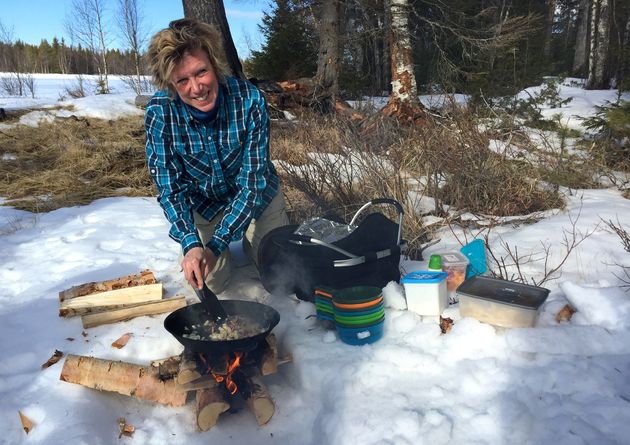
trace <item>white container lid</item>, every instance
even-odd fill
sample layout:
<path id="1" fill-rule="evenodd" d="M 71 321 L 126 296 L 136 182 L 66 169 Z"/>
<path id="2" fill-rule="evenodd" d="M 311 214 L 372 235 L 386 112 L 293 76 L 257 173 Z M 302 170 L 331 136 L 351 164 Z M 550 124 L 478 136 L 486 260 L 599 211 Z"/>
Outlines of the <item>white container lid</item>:
<path id="1" fill-rule="evenodd" d="M 451 252 L 442 253 L 440 254 L 442 263 L 442 267 L 447 267 L 467 266 L 469 262 L 468 258 L 460 252 L 456 251 L 449 251 Z"/>
<path id="2" fill-rule="evenodd" d="M 429 284 L 438 283 L 445 280 L 447 278 L 448 274 L 444 272 L 424 271 L 414 271 L 404 276 L 401 281 L 402 284 Z"/>

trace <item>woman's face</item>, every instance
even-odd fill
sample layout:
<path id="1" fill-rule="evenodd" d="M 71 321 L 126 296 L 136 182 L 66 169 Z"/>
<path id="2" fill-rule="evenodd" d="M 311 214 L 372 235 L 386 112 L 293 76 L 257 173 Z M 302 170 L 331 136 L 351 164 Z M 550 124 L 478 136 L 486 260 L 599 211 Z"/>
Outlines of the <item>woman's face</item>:
<path id="1" fill-rule="evenodd" d="M 171 75 L 171 82 L 183 102 L 203 112 L 209 111 L 213 109 L 216 102 L 218 91 L 218 79 L 206 53 L 200 49 L 185 52 L 183 57 L 176 65 Z"/>

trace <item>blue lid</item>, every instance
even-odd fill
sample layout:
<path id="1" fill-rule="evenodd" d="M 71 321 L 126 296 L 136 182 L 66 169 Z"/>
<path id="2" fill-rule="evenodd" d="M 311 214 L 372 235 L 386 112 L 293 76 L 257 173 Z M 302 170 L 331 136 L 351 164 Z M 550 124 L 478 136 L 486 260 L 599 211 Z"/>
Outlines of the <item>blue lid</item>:
<path id="1" fill-rule="evenodd" d="M 438 283 L 446 279 L 448 275 L 446 272 L 428 271 L 415 271 L 406 275 L 402 278 L 401 283 Z"/>

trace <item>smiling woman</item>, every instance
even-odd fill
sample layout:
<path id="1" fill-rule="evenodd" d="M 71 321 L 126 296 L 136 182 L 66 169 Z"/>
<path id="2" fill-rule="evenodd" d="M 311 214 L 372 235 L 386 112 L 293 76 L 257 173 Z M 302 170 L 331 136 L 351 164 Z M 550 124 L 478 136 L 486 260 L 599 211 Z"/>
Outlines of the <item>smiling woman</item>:
<path id="1" fill-rule="evenodd" d="M 171 82 L 177 93 L 183 102 L 203 112 L 208 112 L 214 108 L 218 94 L 218 81 L 213 67 L 206 53 L 199 49 L 195 49 L 185 53 L 171 74 Z"/>
<path id="2" fill-rule="evenodd" d="M 159 193 L 158 201 L 171 225 L 170 236 L 181 245 L 183 258 L 182 266 L 186 280 L 193 288 L 201 288 L 204 282 L 216 293 L 222 292 L 228 284 L 231 266 L 229 243 L 242 239 L 245 250 L 253 264 L 258 265 L 258 246 L 263 236 L 276 227 L 288 224 L 278 176 L 269 155 L 269 122 L 264 95 L 248 81 L 226 75 L 221 40 L 216 29 L 208 24 L 190 19 L 181 19 L 171 23 L 152 38 L 148 54 L 155 83 L 160 89 L 148 104 L 145 118 L 147 163 Z"/>

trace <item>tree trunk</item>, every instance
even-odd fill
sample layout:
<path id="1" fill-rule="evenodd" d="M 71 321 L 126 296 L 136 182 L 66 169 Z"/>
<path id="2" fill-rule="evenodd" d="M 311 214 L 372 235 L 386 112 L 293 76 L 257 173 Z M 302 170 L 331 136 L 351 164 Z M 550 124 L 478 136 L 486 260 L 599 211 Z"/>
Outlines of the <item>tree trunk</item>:
<path id="1" fill-rule="evenodd" d="M 232 38 L 224 7 L 222 0 L 183 0 L 183 4 L 184 14 L 186 18 L 193 18 L 216 26 L 222 34 L 224 50 L 227 62 L 231 70 L 234 77 L 245 79 L 241 64 Z"/>
<path id="2" fill-rule="evenodd" d="M 591 53 L 589 59 L 589 71 L 586 88 L 589 89 L 603 89 L 609 87 L 609 81 L 607 65 L 608 63 L 610 31 L 610 13 L 608 0 L 593 0 L 591 23 L 591 40 L 590 45 Z"/>
<path id="3" fill-rule="evenodd" d="M 320 90 L 319 95 L 323 95 L 322 104 L 322 112 L 329 113 L 334 111 L 338 90 L 339 58 L 339 0 L 323 0 L 319 31 L 319 48 L 317 70 L 315 80 L 317 87 Z"/>
<path id="4" fill-rule="evenodd" d="M 422 119 L 425 114 L 417 96 L 417 86 L 415 77 L 411 38 L 409 27 L 409 5 L 407 0 L 390 0 L 391 33 L 390 38 L 392 89 L 389 101 L 383 110 L 384 114 L 397 117 L 410 123 L 414 123 Z"/>
<path id="5" fill-rule="evenodd" d="M 553 27 L 557 0 L 547 0 L 547 14 L 545 24 L 545 37 L 543 49 L 543 56 L 546 63 L 551 63 L 553 62 L 551 57 L 553 36 Z"/>
<path id="6" fill-rule="evenodd" d="M 589 0 L 580 0 L 577 21 L 577 30 L 574 54 L 573 69 L 574 74 L 584 74 L 586 65 L 587 55 L 588 24 L 589 22 Z"/>

